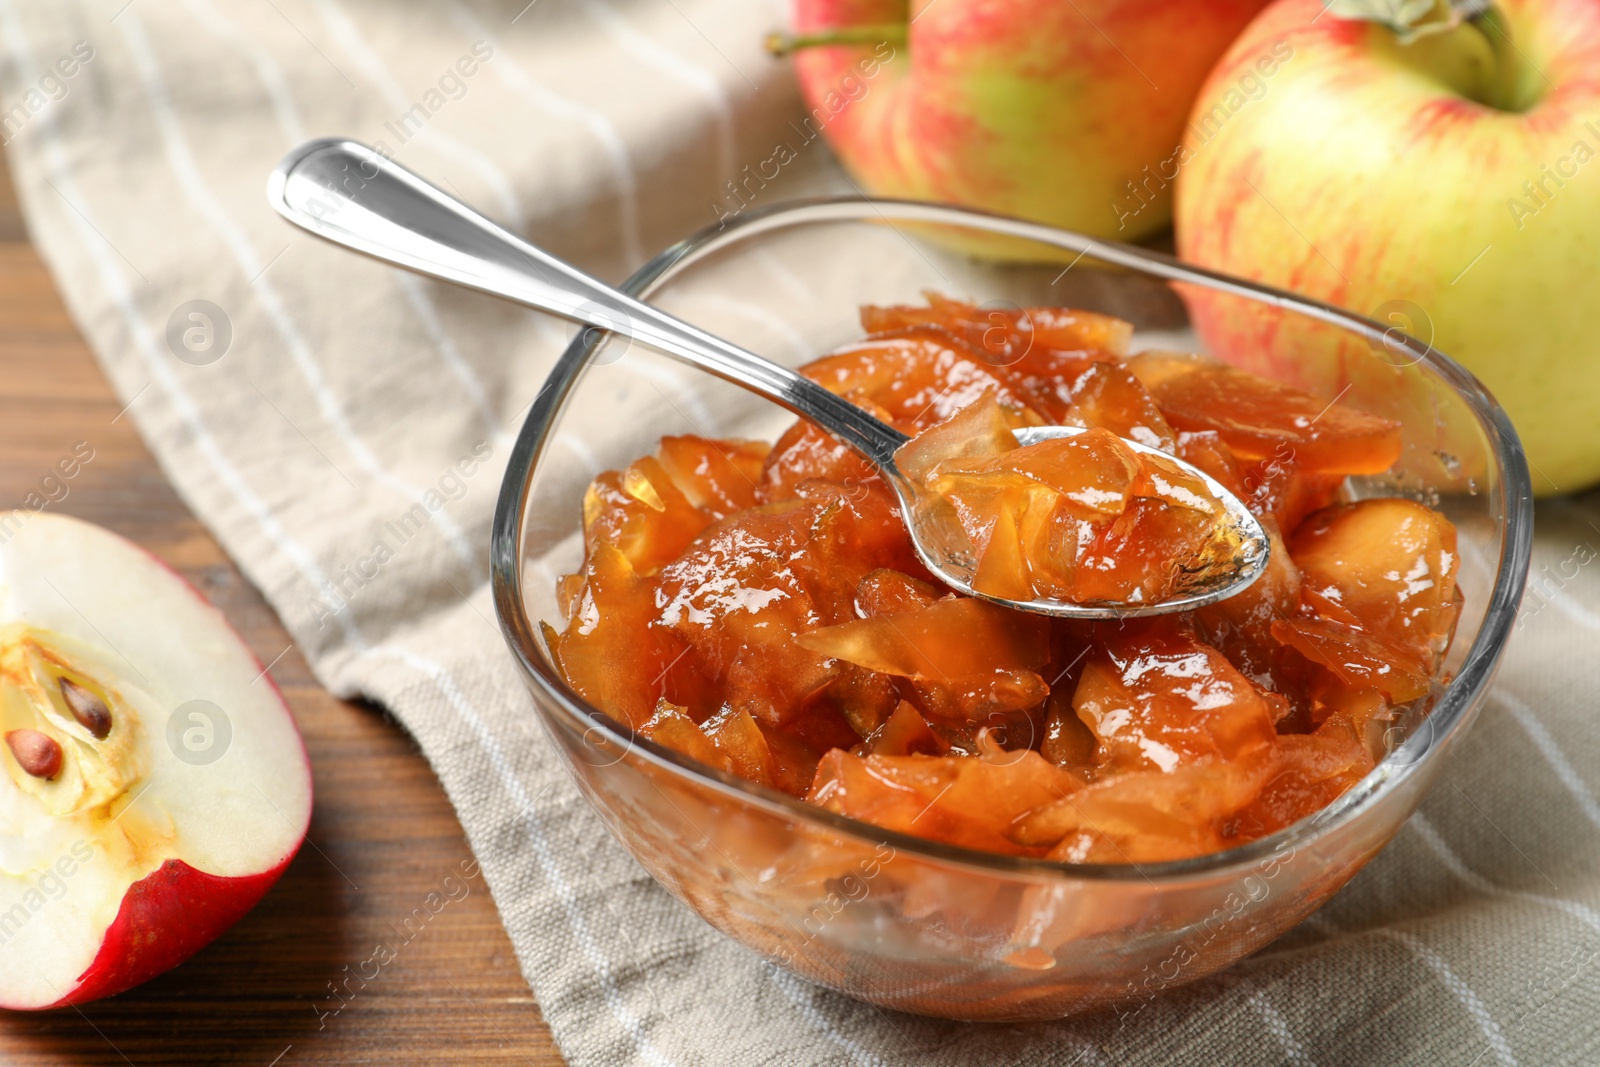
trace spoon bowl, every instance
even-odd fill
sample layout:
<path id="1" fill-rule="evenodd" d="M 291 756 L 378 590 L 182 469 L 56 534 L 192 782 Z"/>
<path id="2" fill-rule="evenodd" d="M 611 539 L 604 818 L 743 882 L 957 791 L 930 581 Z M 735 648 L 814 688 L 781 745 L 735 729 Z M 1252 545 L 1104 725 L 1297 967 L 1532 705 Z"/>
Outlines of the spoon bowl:
<path id="1" fill-rule="evenodd" d="M 1243 503 L 1198 468 L 1154 448 L 1124 439 L 1133 450 L 1159 455 L 1205 483 L 1226 509 L 1228 533 L 1239 541 L 1232 569 L 1222 568 L 1182 595 L 1151 602 L 1101 601 L 1084 603 L 1049 599 L 1011 600 L 975 590 L 976 563 L 970 546 L 956 540 L 954 523 L 936 521 L 942 500 L 913 484 L 899 469 L 894 453 L 910 439 L 903 433 L 795 371 L 769 361 L 623 293 L 520 238 L 366 145 L 343 138 L 310 141 L 285 156 L 268 179 L 268 201 L 283 217 L 318 237 L 418 273 L 482 291 L 592 327 L 612 331 L 738 384 L 810 420 L 862 455 L 897 494 L 917 553 L 937 578 L 958 592 L 1029 613 L 1098 620 L 1188 611 L 1239 593 L 1263 572 L 1271 549 L 1265 531 Z M 1075 427 L 1038 427 L 1017 431 L 1023 445 L 1085 432 Z"/>
<path id="2" fill-rule="evenodd" d="M 1152 602 L 1072 602 L 1050 599 L 1019 600 L 995 596 L 975 588 L 977 562 L 957 523 L 938 514 L 942 501 L 917 487 L 896 470 L 897 478 L 886 478 L 898 495 L 919 558 L 941 582 L 968 595 L 1020 611 L 1072 618 L 1130 618 L 1194 610 L 1238 594 L 1262 575 L 1270 559 L 1270 541 L 1257 517 L 1235 496 L 1204 471 L 1157 448 L 1122 437 L 1123 444 L 1138 452 L 1158 456 L 1204 482 L 1208 490 L 1222 503 L 1225 513 L 1223 535 L 1238 545 L 1231 568 L 1211 569 L 1190 580 L 1183 592 Z M 1022 447 L 1087 433 L 1084 427 L 1044 426 L 1020 428 L 1012 432 Z"/>

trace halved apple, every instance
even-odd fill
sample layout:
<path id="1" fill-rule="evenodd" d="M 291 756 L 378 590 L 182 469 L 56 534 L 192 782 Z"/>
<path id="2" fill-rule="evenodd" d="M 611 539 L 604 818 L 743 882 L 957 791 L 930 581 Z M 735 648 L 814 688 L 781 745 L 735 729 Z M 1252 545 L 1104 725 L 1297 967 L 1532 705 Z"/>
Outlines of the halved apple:
<path id="1" fill-rule="evenodd" d="M 157 558 L 104 529 L 63 516 L 0 512 L 0 800 L 0 1008 L 38 1009 L 85 1002 L 125 990 L 182 962 L 242 917 L 278 879 L 305 837 L 312 805 L 311 771 L 297 728 L 270 677 L 217 610 Z"/>

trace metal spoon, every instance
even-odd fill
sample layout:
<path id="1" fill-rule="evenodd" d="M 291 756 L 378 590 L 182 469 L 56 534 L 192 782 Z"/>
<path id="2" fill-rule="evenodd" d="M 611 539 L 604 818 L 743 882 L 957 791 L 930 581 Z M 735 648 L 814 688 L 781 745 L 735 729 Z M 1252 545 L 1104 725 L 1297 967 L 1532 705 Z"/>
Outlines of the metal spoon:
<path id="1" fill-rule="evenodd" d="M 1271 549 L 1262 526 L 1243 504 L 1203 471 L 1145 444 L 1125 441 L 1134 450 L 1161 455 L 1202 480 L 1225 507 L 1228 521 L 1240 543 L 1236 569 L 1217 573 L 1216 580 L 1179 596 L 1153 603 L 1011 600 L 988 595 L 972 588 L 976 562 L 963 538 L 952 538 L 950 524 L 927 520 L 942 502 L 909 480 L 898 468 L 894 453 L 910 438 L 793 370 L 773 363 L 620 292 L 530 244 L 365 145 L 345 139 L 319 139 L 303 144 L 283 159 L 268 179 L 268 202 L 288 220 L 322 238 L 419 273 L 483 291 L 587 325 L 612 331 L 741 385 L 819 425 L 866 458 L 898 496 L 920 558 L 937 577 L 957 591 L 1022 611 L 1083 619 L 1108 619 L 1189 611 L 1239 593 L 1263 572 Z M 1015 432 L 1022 445 L 1085 432 L 1075 427 L 1033 427 Z"/>

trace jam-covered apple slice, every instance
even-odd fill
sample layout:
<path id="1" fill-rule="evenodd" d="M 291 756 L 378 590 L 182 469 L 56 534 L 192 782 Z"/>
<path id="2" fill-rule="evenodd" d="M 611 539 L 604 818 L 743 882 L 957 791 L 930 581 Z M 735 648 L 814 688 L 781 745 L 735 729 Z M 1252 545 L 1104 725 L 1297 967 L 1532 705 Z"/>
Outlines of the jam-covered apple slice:
<path id="1" fill-rule="evenodd" d="M 1379 498 L 1333 507 L 1314 514 L 1296 532 L 1288 548 L 1305 579 L 1304 598 L 1319 615 L 1356 625 L 1384 641 L 1419 658 L 1429 671 L 1448 643 L 1458 612 L 1457 574 L 1460 564 L 1455 527 L 1437 512 L 1406 498 Z"/>
<path id="2" fill-rule="evenodd" d="M 695 436 L 663 437 L 657 455 L 657 461 L 690 503 L 717 520 L 756 504 L 764 463 L 771 447 L 764 442 L 744 441 L 721 441 Z"/>
<path id="3" fill-rule="evenodd" d="M 1306 519 L 1289 543 L 1289 552 L 1303 576 L 1300 614 L 1273 622 L 1273 635 L 1350 690 L 1376 689 L 1396 704 L 1423 696 L 1453 632 L 1460 599 L 1455 577 L 1459 567 L 1455 529 L 1442 515 L 1411 500 L 1383 497 L 1325 509 Z"/>
<path id="4" fill-rule="evenodd" d="M 1151 863 L 1192 857 L 1224 849 L 1247 840 L 1238 827 L 1239 816 L 1270 781 L 1277 766 L 1276 750 L 1263 749 L 1233 764 L 1210 761 L 1181 766 L 1171 771 L 1130 771 L 1096 781 L 1057 803 L 1040 807 L 1017 819 L 1011 837 L 1025 847 L 1047 847 L 1048 858 L 1075 863 Z"/>
<path id="5" fill-rule="evenodd" d="M 1022 393 L 1004 381 L 985 357 L 956 335 L 939 326 L 915 326 L 905 330 L 876 337 L 843 348 L 802 368 L 803 374 L 834 392 L 855 400 L 857 395 L 873 402 L 898 428 L 913 433 L 949 418 L 991 392 L 1016 426 L 1046 424 L 1044 416 L 1030 407 Z"/>
<path id="6" fill-rule="evenodd" d="M 1345 478 L 1343 473 L 1325 473 L 1306 469 L 1286 460 L 1270 459 L 1247 464 L 1243 476 L 1244 494 L 1242 498 L 1256 515 L 1273 518 L 1281 530 L 1295 531 L 1307 515 L 1336 502 Z"/>
<path id="7" fill-rule="evenodd" d="M 1246 486 L 1244 468 L 1215 430 L 1178 432 L 1175 437 L 1173 453 L 1207 474 L 1240 500 L 1249 498 Z"/>
<path id="8" fill-rule="evenodd" d="M 1299 652 L 1311 663 L 1330 672 L 1346 686 L 1357 689 L 1371 688 L 1379 690 L 1395 703 L 1406 703 L 1428 692 L 1430 673 L 1428 665 L 1412 650 L 1397 647 L 1362 629 L 1333 619 L 1310 617 L 1295 617 L 1274 621 L 1271 630 L 1275 639 Z"/>
<path id="9" fill-rule="evenodd" d="M 607 544 L 619 551 L 638 574 L 655 574 L 664 564 L 677 557 L 714 518 L 710 513 L 692 504 L 658 460 L 645 456 L 621 472 L 607 471 L 595 479 L 586 493 L 583 506 L 585 541 L 591 552 L 600 544 Z"/>
<path id="10" fill-rule="evenodd" d="M 1202 357 L 1162 352 L 1146 352 L 1130 360 L 1130 366 L 1149 389 L 1169 423 L 1181 431 L 1215 430 L 1238 458 L 1248 461 L 1278 461 L 1313 473 L 1372 474 L 1384 472 L 1399 459 L 1402 446 L 1400 424 L 1298 390 Z"/>
<path id="11" fill-rule="evenodd" d="M 960 338 L 992 367 L 993 373 L 1050 423 L 1075 426 L 1098 426 L 1141 443 L 1171 449 L 1174 434 L 1148 392 L 1119 357 L 1126 353 L 1133 326 L 1124 320 L 1088 312 L 1049 308 L 980 307 L 929 294 L 929 306 L 863 307 L 861 321 L 870 334 L 881 335 L 925 325 L 941 327 Z"/>
<path id="12" fill-rule="evenodd" d="M 653 713 L 639 728 L 639 735 L 682 753 L 709 766 L 763 785 L 773 785 L 773 758 L 765 736 L 748 713 L 727 707 L 704 723 L 696 723 L 687 709 L 662 699 Z"/>
<path id="13" fill-rule="evenodd" d="M 1280 742 L 1279 753 L 1280 767 L 1252 802 L 1236 815 L 1239 834 L 1247 840 L 1273 833 L 1325 807 L 1368 773 L 1375 765 L 1368 754 L 1352 741 L 1308 735 L 1285 735 Z"/>
<path id="14" fill-rule="evenodd" d="M 1122 360 L 1107 353 L 1076 353 L 1036 347 L 1016 362 L 998 369 L 999 375 L 1028 398 L 1029 403 L 1056 424 L 1097 426 L 1145 445 L 1172 451 L 1176 434 L 1146 388 Z"/>
<path id="15" fill-rule="evenodd" d="M 950 596 L 913 610 L 861 619 L 810 631 L 796 640 L 805 649 L 891 676 L 952 681 L 1018 670 L 1039 670 L 1048 656 L 1048 621 L 976 599 Z"/>
<path id="16" fill-rule="evenodd" d="M 860 321 L 869 335 L 878 335 L 921 325 L 936 325 L 955 333 L 976 349 L 990 354 L 996 362 L 1011 363 L 1036 347 L 1067 351 L 1096 351 L 1119 355 L 1126 354 L 1132 334 L 1131 324 L 1119 318 L 1080 310 L 1048 307 L 1023 308 L 1000 303 L 978 306 L 927 292 L 928 306 L 863 306 Z"/>
<path id="17" fill-rule="evenodd" d="M 572 688 L 591 703 L 635 727 L 649 719 L 661 697 L 687 704 L 707 687 L 683 640 L 657 625 L 656 583 L 639 575 L 620 549 L 607 542 L 599 542 L 591 549 L 569 623 L 559 635 L 547 624 L 544 637 L 556 662 Z"/>
<path id="18" fill-rule="evenodd" d="M 851 487 L 861 486 L 877 477 L 875 469 L 855 451 L 807 420 L 798 420 L 782 435 L 765 458 L 758 479 L 758 497 L 762 503 L 772 503 L 794 498 L 801 483 L 810 480 L 820 480 Z"/>
<path id="19" fill-rule="evenodd" d="M 1025 844 L 1051 844 L 1051 856 L 1078 862 L 1146 862 L 1226 848 L 1234 815 L 1254 799 L 1277 765 L 1277 738 L 1271 701 L 1214 649 L 1200 642 L 1187 622 L 1153 618 L 1122 625 L 1098 624 L 1096 641 L 1071 703 L 1094 738 L 1094 783 L 1063 801 L 1031 813 L 1020 821 L 1015 836 Z"/>
<path id="20" fill-rule="evenodd" d="M 1045 848 L 1024 846 L 1010 837 L 1014 822 L 1029 812 L 1062 799 L 1081 787 L 1077 781 L 1031 750 L 1012 752 L 996 748 L 982 755 L 960 757 L 857 755 L 842 751 L 830 752 L 821 763 L 808 799 L 826 809 L 893 830 L 966 847 L 1005 853 L 1043 855 Z"/>
<path id="21" fill-rule="evenodd" d="M 792 566 L 792 558 L 806 550 L 817 511 L 802 499 L 745 511 L 716 524 L 662 571 L 653 604 L 653 622 L 694 650 L 699 664 L 722 695 L 723 701 L 771 725 L 790 719 L 834 675 L 823 658 L 795 644 L 796 636 L 825 622 L 824 615 L 803 573 Z"/>
<path id="22" fill-rule="evenodd" d="M 1097 625 L 1098 639 L 1077 685 L 1072 705 L 1097 740 L 1096 763 L 1104 771 L 1143 770 L 1171 771 L 1180 766 L 1210 759 L 1234 761 L 1271 747 L 1276 737 L 1273 710 L 1264 694 L 1218 651 L 1200 642 L 1188 622 L 1159 618 Z"/>

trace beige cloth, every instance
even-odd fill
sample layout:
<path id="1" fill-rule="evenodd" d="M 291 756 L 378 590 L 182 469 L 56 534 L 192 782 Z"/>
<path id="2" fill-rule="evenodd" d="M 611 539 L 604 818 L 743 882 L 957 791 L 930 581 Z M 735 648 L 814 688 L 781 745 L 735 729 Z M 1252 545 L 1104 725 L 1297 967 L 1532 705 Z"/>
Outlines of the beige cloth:
<path id="1" fill-rule="evenodd" d="M 1549 569 L 1487 709 L 1419 818 L 1317 917 L 1230 972 L 1155 1001 L 1124 1027 L 1113 1016 L 1041 1026 L 980 1027 L 889 1016 L 770 969 L 680 907 L 613 844 L 550 755 L 493 621 L 485 584 L 487 526 L 509 438 L 570 328 L 472 294 L 432 285 L 314 242 L 275 218 L 263 200 L 264 176 L 290 146 L 312 135 L 345 134 L 395 147 L 397 158 L 601 274 L 618 279 L 654 250 L 710 220 L 728 175 L 767 158 L 800 105 L 788 68 L 760 54 L 760 37 L 786 16 L 779 3 L 744 0 L 269 0 L 0 0 L 0 108 L 29 224 L 77 319 L 168 475 L 276 608 L 332 691 L 385 703 L 417 737 L 456 805 L 544 1015 L 573 1064 L 606 1064 L 1536 1064 L 1600 1062 L 1600 743 L 1594 723 L 1600 607 L 1598 502 L 1591 497 L 1541 506 L 1535 576 Z M 761 197 L 840 184 L 824 149 L 812 146 Z M 232 329 L 226 353 L 201 320 L 174 313 L 193 299 L 215 303 Z M 418 529 L 405 518 L 420 501 L 433 517 Z"/>

